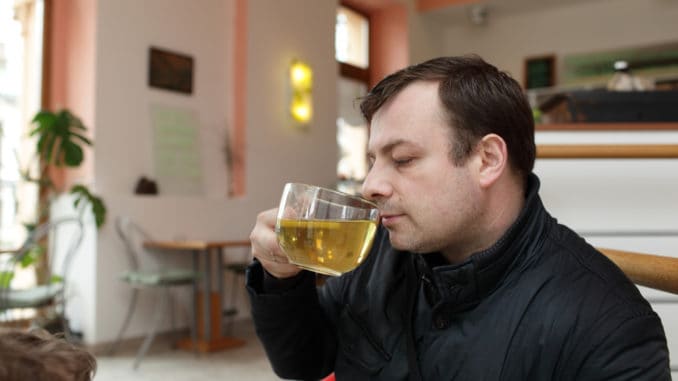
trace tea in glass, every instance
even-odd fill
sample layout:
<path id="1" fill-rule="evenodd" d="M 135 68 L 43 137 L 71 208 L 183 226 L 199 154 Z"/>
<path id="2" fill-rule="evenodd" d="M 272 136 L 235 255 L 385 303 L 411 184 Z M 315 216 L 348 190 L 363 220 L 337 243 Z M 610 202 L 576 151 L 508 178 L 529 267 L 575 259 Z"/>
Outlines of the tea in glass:
<path id="1" fill-rule="evenodd" d="M 291 263 L 312 271 L 329 275 L 339 275 L 352 270 L 364 261 L 371 247 L 378 224 L 378 211 L 376 205 L 358 197 L 319 187 L 295 183 L 290 183 L 285 186 L 278 214 L 276 229 L 278 242 Z"/>

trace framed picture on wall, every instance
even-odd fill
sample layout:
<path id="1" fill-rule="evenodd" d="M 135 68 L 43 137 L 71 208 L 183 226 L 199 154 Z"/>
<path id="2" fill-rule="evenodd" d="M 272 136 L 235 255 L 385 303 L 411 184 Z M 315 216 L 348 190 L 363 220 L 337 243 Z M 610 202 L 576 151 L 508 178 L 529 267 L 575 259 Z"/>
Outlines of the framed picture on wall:
<path id="1" fill-rule="evenodd" d="M 525 89 L 530 89 L 548 87 L 554 86 L 556 84 L 555 75 L 555 55 L 547 55 L 543 56 L 526 58 L 524 64 L 524 85 Z"/>
<path id="2" fill-rule="evenodd" d="M 190 56 L 154 47 L 149 48 L 149 65 L 148 84 L 152 87 L 189 94 L 191 94 L 193 89 L 193 73 L 194 59 Z"/>

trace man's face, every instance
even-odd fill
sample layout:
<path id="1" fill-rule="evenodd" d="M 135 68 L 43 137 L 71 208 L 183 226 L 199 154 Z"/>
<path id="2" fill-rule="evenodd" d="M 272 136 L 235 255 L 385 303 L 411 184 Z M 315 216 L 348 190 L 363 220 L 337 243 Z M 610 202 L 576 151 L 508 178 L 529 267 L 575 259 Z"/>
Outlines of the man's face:
<path id="1" fill-rule="evenodd" d="M 475 250 L 479 232 L 478 216 L 482 213 L 480 208 L 482 197 L 477 179 L 478 158 L 474 152 L 461 166 L 455 166 L 451 158 L 451 128 L 448 124 L 438 96 L 438 83 L 417 81 L 409 85 L 383 106 L 374 115 L 371 123 L 368 147 L 368 156 L 371 166 L 363 186 L 363 196 L 379 204 L 382 225 L 389 230 L 392 245 L 397 249 L 421 253 L 441 251 L 450 258 L 466 255 L 469 250 Z"/>

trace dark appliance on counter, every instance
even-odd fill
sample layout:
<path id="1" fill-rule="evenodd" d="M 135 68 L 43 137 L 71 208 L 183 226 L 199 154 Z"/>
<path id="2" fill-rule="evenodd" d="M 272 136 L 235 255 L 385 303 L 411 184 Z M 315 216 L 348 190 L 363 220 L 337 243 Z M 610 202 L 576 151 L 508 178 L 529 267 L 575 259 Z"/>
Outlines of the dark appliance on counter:
<path id="1" fill-rule="evenodd" d="M 669 90 L 657 91 L 611 91 L 599 89 L 601 90 L 585 90 L 569 91 L 553 95 L 538 106 L 542 114 L 558 113 L 557 119 L 569 122 L 600 123 L 621 122 L 678 122 L 678 91 Z"/>

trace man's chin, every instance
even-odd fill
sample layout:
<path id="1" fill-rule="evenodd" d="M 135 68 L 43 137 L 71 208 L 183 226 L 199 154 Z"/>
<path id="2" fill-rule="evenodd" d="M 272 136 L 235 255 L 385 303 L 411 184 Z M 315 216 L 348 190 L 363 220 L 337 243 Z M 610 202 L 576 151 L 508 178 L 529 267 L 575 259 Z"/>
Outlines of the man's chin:
<path id="1" fill-rule="evenodd" d="M 390 242 L 392 247 L 397 250 L 406 251 L 411 251 L 412 247 L 410 243 L 399 238 L 400 235 L 389 230 L 390 235 L 389 236 Z"/>

